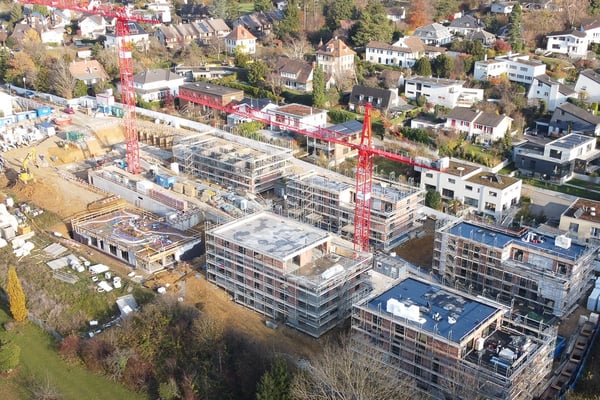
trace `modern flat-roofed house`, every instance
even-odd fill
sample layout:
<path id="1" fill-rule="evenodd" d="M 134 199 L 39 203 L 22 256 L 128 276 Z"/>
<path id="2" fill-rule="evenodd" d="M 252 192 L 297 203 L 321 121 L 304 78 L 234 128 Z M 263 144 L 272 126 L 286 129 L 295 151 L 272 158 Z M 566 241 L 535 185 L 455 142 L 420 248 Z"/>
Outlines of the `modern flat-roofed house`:
<path id="1" fill-rule="evenodd" d="M 226 52 L 229 54 L 234 54 L 235 50 L 239 48 L 243 52 L 249 54 L 256 54 L 256 37 L 251 33 L 242 25 L 238 25 L 233 28 L 233 30 L 226 36 L 225 40 Z"/>
<path id="2" fill-rule="evenodd" d="M 267 113 L 270 119 L 273 128 L 280 129 L 280 124 L 287 126 L 293 126 L 299 129 L 312 130 L 325 127 L 327 123 L 327 112 L 328 111 L 301 104 L 293 103 L 269 109 L 268 108 Z"/>
<path id="3" fill-rule="evenodd" d="M 434 190 L 441 194 L 445 200 L 457 200 L 478 212 L 499 219 L 506 214 L 507 210 L 519 202 L 521 195 L 521 180 L 489 171 L 480 166 L 455 160 L 451 160 L 448 168 L 439 171 L 433 170 L 422 170 L 420 184 L 421 188 L 427 191 Z"/>
<path id="4" fill-rule="evenodd" d="M 600 153 L 596 148 L 596 138 L 577 134 L 570 134 L 552 141 L 543 145 L 532 142 L 525 142 L 514 147 L 513 152 L 514 165 L 522 175 L 539 177 L 546 180 L 563 183 L 572 178 L 574 172 L 585 173 L 590 172 L 588 168 L 592 168 L 592 163 L 600 157 Z"/>
<path id="5" fill-rule="evenodd" d="M 326 157 L 328 165 L 335 165 L 344 161 L 348 158 L 354 157 L 358 154 L 358 150 L 341 144 L 315 138 L 307 137 L 307 152 L 312 155 L 317 159 L 322 156 Z M 356 120 L 351 120 L 342 123 L 327 127 L 327 131 L 332 131 L 337 133 L 336 137 L 340 138 L 346 142 L 358 145 L 360 143 L 363 124 Z"/>
<path id="6" fill-rule="evenodd" d="M 181 85 L 179 91 L 180 95 L 184 95 L 192 98 L 196 97 L 200 99 L 205 99 L 219 104 L 223 106 L 233 102 L 239 102 L 244 98 L 244 94 L 243 90 L 202 82 L 203 83 L 192 83 Z"/>
<path id="7" fill-rule="evenodd" d="M 372 254 L 365 252 L 354 251 L 352 244 L 325 231 L 303 223 L 267 212 L 260 212 L 206 231 L 207 280 L 227 291 L 234 301 L 247 307 L 274 321 L 284 323 L 313 337 L 319 337 L 350 317 L 351 305 L 368 295 L 368 272 L 372 264 Z"/>
<path id="8" fill-rule="evenodd" d="M 567 102 L 556 107 L 552 115 L 549 125 L 549 135 L 557 135 L 565 133 L 580 133 L 591 134 L 595 136 L 600 136 L 600 117 L 595 115 L 588 111 L 571 103 Z"/>
<path id="9" fill-rule="evenodd" d="M 576 82 L 574 90 L 576 91 L 578 95 L 586 101 L 592 102 L 596 102 L 600 101 L 600 75 L 592 69 L 586 69 L 580 73 Z"/>
<path id="10" fill-rule="evenodd" d="M 481 61 L 476 61 L 474 68 L 474 79 L 485 81 L 494 78 L 505 76 L 511 81 L 520 83 L 531 84 L 536 76 L 542 75 L 546 73 L 546 65 L 539 61 L 529 59 L 529 56 L 516 54 L 516 55 L 510 54 L 496 57 L 490 60 L 486 59 Z"/>
<path id="11" fill-rule="evenodd" d="M 565 54 L 571 57 L 578 56 L 582 56 L 586 55 L 588 46 L 588 40 L 585 32 L 575 29 L 568 30 L 570 31 L 559 32 L 546 35 L 547 41 L 546 50 L 555 53 Z"/>
<path id="12" fill-rule="evenodd" d="M 438 23 L 433 23 L 428 25 L 420 27 L 415 30 L 413 35 L 421 39 L 425 44 L 429 45 L 440 46 L 450 43 L 452 40 L 453 36 L 450 30 L 446 27 Z"/>
<path id="13" fill-rule="evenodd" d="M 450 111 L 446 118 L 446 127 L 454 129 L 462 133 L 466 134 L 468 138 L 475 138 L 476 141 L 483 143 L 489 143 L 497 141 L 503 138 L 507 132 L 512 135 L 512 118 L 505 115 L 500 115 L 467 108 L 457 107 Z"/>
<path id="14" fill-rule="evenodd" d="M 403 376 L 416 381 L 416 388 L 427 398 L 522 400 L 532 400 L 541 394 L 547 386 L 547 376 L 551 374 L 556 334 L 556 329 L 543 323 L 534 323 L 528 320 L 515 321 L 508 307 L 503 306 L 484 297 L 472 295 L 470 291 L 442 285 L 429 280 L 404 275 L 390 288 L 374 292 L 368 297 L 353 306 L 352 319 L 353 346 L 358 353 L 374 354 L 373 362 L 385 363 L 385 367 L 395 369 Z"/>
<path id="15" fill-rule="evenodd" d="M 406 98 L 410 100 L 415 100 L 421 96 L 425 96 L 428 103 L 449 108 L 460 107 L 470 107 L 475 103 L 482 100 L 484 94 L 483 89 L 467 88 L 463 86 L 466 81 L 427 77 L 415 76 L 404 79 L 405 93 Z"/>
<path id="16" fill-rule="evenodd" d="M 570 205 L 568 209 L 564 211 L 560 218 L 559 229 L 563 232 L 568 232 L 569 236 L 573 236 L 578 240 L 584 242 L 590 242 L 600 244 L 600 202 L 586 199 L 578 198 Z"/>
<path id="17" fill-rule="evenodd" d="M 570 87 L 563 84 L 549 77 L 548 75 L 544 74 L 535 77 L 529 89 L 527 97 L 530 102 L 537 103 L 543 101 L 546 103 L 548 111 L 553 111 L 558 106 L 567 102 L 568 98 L 577 98 L 577 92 Z"/>

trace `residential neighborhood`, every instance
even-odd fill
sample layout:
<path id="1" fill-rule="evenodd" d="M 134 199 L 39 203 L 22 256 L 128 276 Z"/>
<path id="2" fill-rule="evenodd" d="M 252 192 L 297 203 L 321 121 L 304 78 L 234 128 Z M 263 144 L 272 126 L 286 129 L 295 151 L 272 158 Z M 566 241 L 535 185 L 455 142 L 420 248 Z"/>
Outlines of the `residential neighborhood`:
<path id="1" fill-rule="evenodd" d="M 596 0 L 459 1 L 455 0 L 250 0 L 149 0 L 144 2 L 0 0 L 0 299 L 4 306 L 0 311 L 0 397 L 4 399 L 116 398 L 205 399 L 408 399 L 593 400 L 598 394 L 600 309 L 600 5 Z"/>

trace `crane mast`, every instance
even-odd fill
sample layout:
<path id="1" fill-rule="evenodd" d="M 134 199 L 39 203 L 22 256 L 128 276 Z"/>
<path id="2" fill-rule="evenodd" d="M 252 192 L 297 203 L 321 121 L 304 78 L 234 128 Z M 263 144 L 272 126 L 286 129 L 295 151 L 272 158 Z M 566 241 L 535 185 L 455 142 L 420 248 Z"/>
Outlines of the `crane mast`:
<path id="1" fill-rule="evenodd" d="M 301 134 L 305 136 L 349 147 L 358 151 L 358 160 L 357 164 L 354 227 L 354 248 L 363 251 L 369 251 L 370 228 L 371 214 L 372 176 L 374 156 L 384 157 L 390 160 L 425 169 L 435 170 L 439 169 L 437 164 L 409 157 L 403 154 L 394 153 L 388 150 L 374 147 L 372 139 L 372 130 L 371 126 L 372 108 L 370 103 L 365 103 L 365 116 L 362 129 L 361 140 L 359 144 L 348 141 L 345 134 L 326 128 L 293 124 L 289 122 L 276 120 L 269 114 L 257 109 L 232 103 L 224 104 L 218 102 L 212 97 L 194 90 L 192 86 L 180 86 L 178 97 L 183 100 L 227 113 L 232 114 Z"/>
<path id="2" fill-rule="evenodd" d="M 125 133 L 127 169 L 130 173 L 138 174 L 140 170 L 139 140 L 136 119 L 136 98 L 133 79 L 133 61 L 132 52 L 134 43 L 131 41 L 129 23 L 134 22 L 153 24 L 159 23 L 159 20 L 133 15 L 127 7 L 98 1 L 58 0 L 20 0 L 21 3 L 43 5 L 49 7 L 68 10 L 116 19 L 116 31 L 123 111 L 123 121 Z"/>

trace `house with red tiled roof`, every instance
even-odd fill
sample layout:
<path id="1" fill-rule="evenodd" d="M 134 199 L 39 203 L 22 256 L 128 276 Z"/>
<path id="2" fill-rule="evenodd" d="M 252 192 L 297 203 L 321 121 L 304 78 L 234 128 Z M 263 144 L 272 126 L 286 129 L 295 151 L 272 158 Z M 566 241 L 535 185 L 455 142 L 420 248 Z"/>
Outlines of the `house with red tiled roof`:
<path id="1" fill-rule="evenodd" d="M 354 51 L 340 39 L 338 37 L 334 37 L 324 45 L 322 42 L 316 52 L 316 65 L 335 80 L 336 80 L 354 73 L 354 57 L 356 56 L 356 52 Z"/>
<path id="2" fill-rule="evenodd" d="M 226 50 L 228 54 L 234 54 L 235 49 L 239 47 L 242 52 L 249 54 L 255 54 L 256 50 L 256 37 L 242 25 L 236 25 L 233 29 L 229 35 L 225 39 L 225 44 Z"/>
<path id="3" fill-rule="evenodd" d="M 104 81 L 109 79 L 108 75 L 102 66 L 98 61 L 94 60 L 87 60 L 83 61 L 74 61 L 69 64 L 69 70 L 72 76 L 77 80 L 82 81 L 88 85 L 92 85 L 98 82 Z"/>

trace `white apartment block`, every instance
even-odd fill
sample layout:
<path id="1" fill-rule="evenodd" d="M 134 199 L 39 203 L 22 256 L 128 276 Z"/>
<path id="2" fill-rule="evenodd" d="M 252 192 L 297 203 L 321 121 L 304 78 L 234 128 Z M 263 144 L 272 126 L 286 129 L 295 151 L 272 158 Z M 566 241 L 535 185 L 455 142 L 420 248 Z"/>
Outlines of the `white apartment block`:
<path id="1" fill-rule="evenodd" d="M 499 56 L 491 60 L 476 61 L 474 68 L 474 79 L 484 81 L 490 78 L 497 78 L 505 75 L 509 81 L 532 84 L 534 77 L 545 74 L 546 70 L 546 65 L 540 62 L 529 60 L 529 56 L 525 55 L 509 55 L 503 56 Z"/>
<path id="2" fill-rule="evenodd" d="M 405 86 L 405 95 L 407 99 L 414 100 L 421 96 L 425 96 L 428 103 L 449 108 L 460 107 L 470 107 L 477 102 L 483 100 L 484 93 L 483 89 L 467 88 L 462 87 L 466 81 L 425 77 L 415 76 L 416 77 L 406 78 L 404 82 Z"/>
<path id="3" fill-rule="evenodd" d="M 450 161 L 449 167 L 439 171 L 421 169 L 421 188 L 427 191 L 433 190 L 439 192 L 445 200 L 457 200 L 476 211 L 495 218 L 500 219 L 510 207 L 515 205 L 520 201 L 522 180 L 486 171 L 480 166 L 454 161 Z"/>
<path id="4" fill-rule="evenodd" d="M 319 337 L 348 318 L 353 304 L 366 296 L 370 289 L 368 271 L 372 265 L 372 257 L 370 253 L 355 251 L 352 243 L 338 238 L 323 230 L 267 212 L 260 212 L 208 230 L 206 234 L 206 251 L 207 279 L 227 291 L 234 301 L 258 312 L 268 319 L 286 324 L 313 337 Z"/>
<path id="5" fill-rule="evenodd" d="M 571 57 L 576 56 L 586 56 L 588 45 L 589 43 L 585 32 L 574 29 L 572 30 L 549 35 L 546 36 L 547 40 L 546 50 L 555 53 L 566 54 Z"/>
<path id="6" fill-rule="evenodd" d="M 325 175 L 312 172 L 304 174 L 288 177 L 286 188 L 287 201 L 286 206 L 288 216 L 314 225 L 353 241 L 356 189 L 356 182 L 352 179 L 332 172 Z M 388 251 L 407 238 L 410 231 L 417 227 L 416 220 L 423 201 L 423 191 L 416 188 L 386 181 L 374 180 L 371 193 L 370 242 L 371 246 Z"/>

